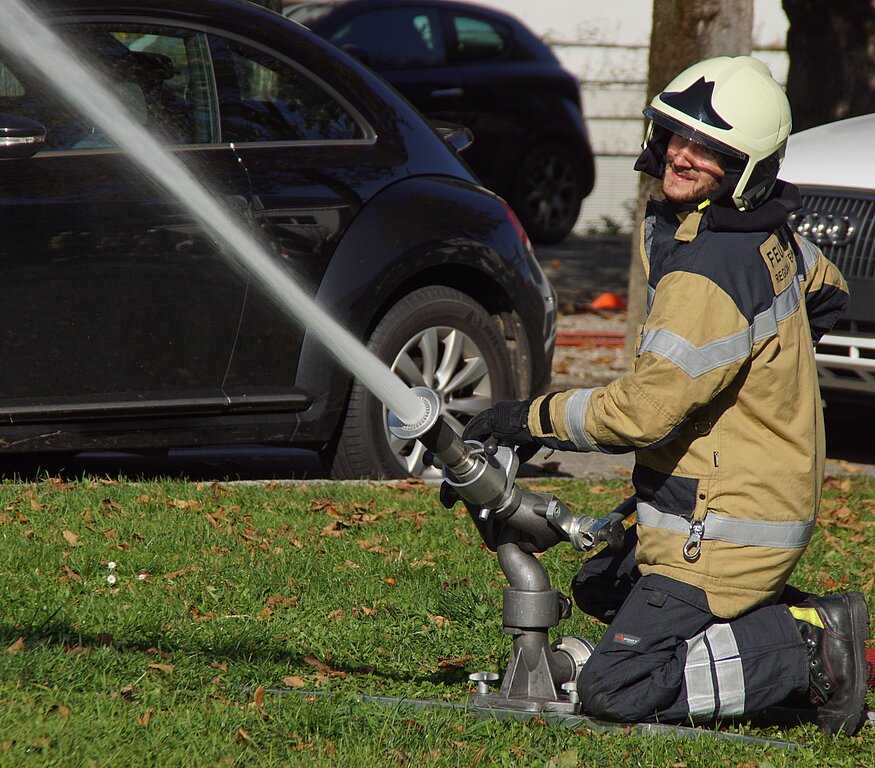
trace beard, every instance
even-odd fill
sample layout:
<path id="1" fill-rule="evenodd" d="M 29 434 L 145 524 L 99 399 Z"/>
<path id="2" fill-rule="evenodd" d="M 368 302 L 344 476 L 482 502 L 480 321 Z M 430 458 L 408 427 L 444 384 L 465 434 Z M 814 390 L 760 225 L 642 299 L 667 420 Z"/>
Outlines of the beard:
<path id="1" fill-rule="evenodd" d="M 668 201 L 677 204 L 696 204 L 704 202 L 713 196 L 720 186 L 720 180 L 705 171 L 694 171 L 694 176 L 675 174 L 670 165 L 666 165 L 663 176 L 662 193 Z"/>

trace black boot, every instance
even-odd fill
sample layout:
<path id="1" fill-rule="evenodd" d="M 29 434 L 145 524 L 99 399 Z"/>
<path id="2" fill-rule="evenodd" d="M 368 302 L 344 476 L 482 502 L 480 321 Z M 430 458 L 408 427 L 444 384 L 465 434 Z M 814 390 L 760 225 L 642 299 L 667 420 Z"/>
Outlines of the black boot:
<path id="1" fill-rule="evenodd" d="M 809 664 L 809 699 L 816 707 L 816 719 L 821 730 L 833 734 L 853 734 L 860 728 L 865 718 L 865 698 L 867 686 L 867 672 L 864 642 L 869 637 L 867 605 L 861 593 L 852 592 L 828 597 L 813 597 L 791 609 L 806 647 Z M 813 609 L 812 621 L 801 619 L 799 609 Z"/>

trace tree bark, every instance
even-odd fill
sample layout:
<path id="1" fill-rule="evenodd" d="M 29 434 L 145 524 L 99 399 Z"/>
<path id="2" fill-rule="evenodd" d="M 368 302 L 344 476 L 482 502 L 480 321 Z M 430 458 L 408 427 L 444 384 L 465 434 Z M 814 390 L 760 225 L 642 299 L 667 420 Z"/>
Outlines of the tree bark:
<path id="1" fill-rule="evenodd" d="M 647 103 L 679 73 L 699 60 L 722 55 L 749 55 L 752 47 L 753 17 L 753 0 L 654 0 L 652 28 L 650 43 Z M 637 230 L 633 233 L 630 260 L 628 295 L 627 328 L 625 351 L 627 358 L 631 363 L 638 341 L 640 326 L 643 322 L 646 297 L 646 280 L 639 256 L 639 240 Z M 650 197 L 659 193 L 661 185 L 657 180 L 642 174 L 639 182 L 636 224 L 643 219 L 646 203 Z"/>
<path id="2" fill-rule="evenodd" d="M 871 0 L 843 0 L 839 5 L 833 0 L 783 0 L 783 7 L 789 22 L 787 49 L 789 56 L 787 92 L 793 111 L 793 127 L 795 131 L 853 116 L 875 112 L 875 2 Z"/>

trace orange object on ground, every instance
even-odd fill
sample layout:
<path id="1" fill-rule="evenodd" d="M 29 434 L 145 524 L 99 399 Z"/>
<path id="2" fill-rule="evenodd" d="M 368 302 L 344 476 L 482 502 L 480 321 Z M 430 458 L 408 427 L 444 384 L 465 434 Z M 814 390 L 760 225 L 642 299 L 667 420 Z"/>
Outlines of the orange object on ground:
<path id="1" fill-rule="evenodd" d="M 618 294 L 610 292 L 606 292 L 601 294 L 594 299 L 591 305 L 591 309 L 604 310 L 619 310 L 626 309 L 626 300 Z"/>

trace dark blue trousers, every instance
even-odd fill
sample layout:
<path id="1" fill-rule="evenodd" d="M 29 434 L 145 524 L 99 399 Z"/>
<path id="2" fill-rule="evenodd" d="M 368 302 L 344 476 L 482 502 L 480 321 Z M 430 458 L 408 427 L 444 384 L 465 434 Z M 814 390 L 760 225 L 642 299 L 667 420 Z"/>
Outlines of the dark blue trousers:
<path id="1" fill-rule="evenodd" d="M 808 686 L 808 667 L 804 644 L 786 605 L 800 602 L 806 595 L 788 586 L 780 604 L 762 607 L 727 622 L 710 613 L 703 590 L 659 575 L 641 576 L 633 558 L 637 538 L 634 527 L 627 532 L 624 548 L 618 552 L 606 550 L 590 559 L 572 581 L 572 593 L 579 608 L 610 625 L 580 675 L 579 692 L 585 713 L 615 721 L 708 721 L 751 714 L 777 704 Z"/>

